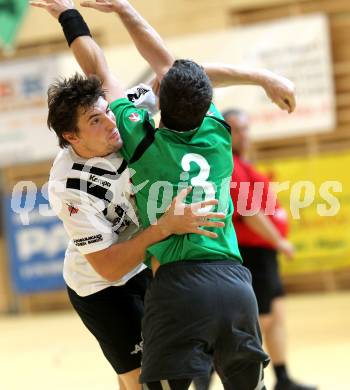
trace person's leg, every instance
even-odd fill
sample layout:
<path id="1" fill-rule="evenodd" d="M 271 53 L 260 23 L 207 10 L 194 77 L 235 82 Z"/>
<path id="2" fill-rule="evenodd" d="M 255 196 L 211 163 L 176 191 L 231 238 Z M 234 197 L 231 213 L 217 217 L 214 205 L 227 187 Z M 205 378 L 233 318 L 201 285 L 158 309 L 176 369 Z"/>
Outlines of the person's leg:
<path id="1" fill-rule="evenodd" d="M 264 340 L 264 343 L 271 359 L 277 383 L 279 382 L 283 382 L 289 379 L 286 364 L 286 333 L 285 314 L 283 297 L 279 297 L 272 300 L 269 313 L 260 314 L 259 319 L 260 325 Z"/>
<path id="2" fill-rule="evenodd" d="M 157 271 L 150 287 L 147 292 L 145 302 L 145 313 L 142 324 L 142 328 L 144 343 L 141 373 L 141 382 L 148 384 L 164 379 L 193 378 L 206 375 L 210 372 L 212 365 L 213 342 L 216 337 L 216 321 L 217 311 L 221 316 L 221 308 L 218 304 L 216 265 L 216 261 L 202 261 L 190 260 L 162 265 Z"/>
<path id="3" fill-rule="evenodd" d="M 275 389 L 280 390 L 316 390 L 316 387 L 302 385 L 297 383 L 290 378 L 287 368 L 287 354 L 286 349 L 287 340 L 285 316 L 285 310 L 283 297 L 278 297 L 273 300 L 271 304 L 271 312 L 269 316 L 264 315 L 260 316 L 261 322 L 261 326 L 267 350 L 271 358 L 277 382 L 276 381 Z M 266 323 L 266 317 L 269 317 L 269 321 Z"/>
<path id="4" fill-rule="evenodd" d="M 259 269 L 257 266 L 251 269 L 253 278 L 253 287 L 257 298 L 259 310 L 259 322 L 264 339 L 264 343 L 271 359 L 276 379 L 275 389 L 280 390 L 314 390 L 317 388 L 300 385 L 293 381 L 289 376 L 287 365 L 287 343 L 286 324 L 284 300 L 283 296 L 284 294 L 278 268 L 277 253 L 271 250 L 261 249 L 256 255 L 255 262 L 261 262 Z"/>
<path id="5" fill-rule="evenodd" d="M 125 285 L 117 287 L 110 287 L 86 297 L 80 297 L 71 289 L 67 288 L 68 293 L 71 303 L 85 325 L 99 343 L 103 353 L 108 361 L 112 366 L 118 376 L 118 380 L 121 389 L 134 390 L 140 390 L 139 378 L 140 372 L 142 347 L 141 330 L 141 321 L 144 309 L 143 306 L 144 294 L 151 276 L 150 272 L 143 271 L 128 281 Z"/>
<path id="6" fill-rule="evenodd" d="M 284 301 L 282 297 L 274 299 L 271 304 L 271 310 L 270 314 L 266 315 L 261 315 L 259 319 L 267 350 L 274 365 L 278 365 L 285 364 L 286 360 L 286 331 L 285 314 Z"/>
<path id="7" fill-rule="evenodd" d="M 241 247 L 240 249 L 244 260 L 244 264 L 250 271 L 252 275 L 252 285 L 257 299 L 259 312 L 259 321 L 265 344 L 270 355 L 272 362 L 277 365 L 275 371 L 277 380 L 280 376 L 282 380 L 285 372 L 285 363 L 286 346 L 283 305 L 283 290 L 278 270 L 277 255 L 276 251 L 270 249 L 249 247 Z M 274 305 L 275 301 L 278 304 Z"/>
<path id="8" fill-rule="evenodd" d="M 220 326 L 214 352 L 214 364 L 218 374 L 226 390 L 265 390 L 264 381 L 263 370 L 269 362 L 269 357 L 263 350 L 261 336 L 258 319 L 258 313 L 257 302 L 251 284 L 251 276 L 249 271 L 243 266 L 238 266 L 230 270 L 226 270 L 227 275 L 231 274 L 229 282 L 225 288 L 224 277 L 220 281 L 220 288 L 224 288 L 225 290 L 221 300 L 221 304 L 226 314 L 223 317 Z"/>
<path id="9" fill-rule="evenodd" d="M 117 375 L 118 384 L 119 388 L 119 390 L 127 390 L 127 389 L 124 383 L 120 377 L 121 376 Z"/>
<path id="10" fill-rule="evenodd" d="M 119 390 L 140 390 L 141 388 L 141 384 L 139 383 L 140 369 L 140 367 L 129 372 L 119 375 L 118 374 Z"/>
<path id="11" fill-rule="evenodd" d="M 122 380 L 118 374 L 117 377 L 117 378 L 119 390 L 126 390 L 126 388 Z"/>

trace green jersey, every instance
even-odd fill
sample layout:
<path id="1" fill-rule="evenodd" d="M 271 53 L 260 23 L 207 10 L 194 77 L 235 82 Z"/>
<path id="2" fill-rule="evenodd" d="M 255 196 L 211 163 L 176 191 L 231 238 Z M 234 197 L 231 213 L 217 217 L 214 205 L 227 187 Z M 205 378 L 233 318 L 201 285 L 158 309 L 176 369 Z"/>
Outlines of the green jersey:
<path id="1" fill-rule="evenodd" d="M 188 203 L 217 198 L 220 204 L 211 210 L 226 213 L 225 228 L 209 228 L 218 234 L 218 238 L 214 239 L 195 234 L 174 235 L 148 248 L 146 258 L 147 262 L 154 255 L 161 264 L 184 260 L 218 260 L 222 259 L 241 260 L 236 237 L 232 222 L 233 207 L 230 195 L 230 184 L 233 166 L 231 142 L 231 134 L 221 115 L 213 104 L 200 127 L 190 131 L 179 132 L 163 128 L 156 129 L 153 120 L 148 119 L 148 113 L 144 110 L 138 109 L 127 99 L 119 99 L 113 102 L 110 106 L 116 117 L 117 125 L 124 143 L 121 152 L 128 163 L 131 175 L 142 227 L 146 228 L 164 213 L 174 197 L 183 189 L 191 185 L 193 189 L 186 199 Z"/>

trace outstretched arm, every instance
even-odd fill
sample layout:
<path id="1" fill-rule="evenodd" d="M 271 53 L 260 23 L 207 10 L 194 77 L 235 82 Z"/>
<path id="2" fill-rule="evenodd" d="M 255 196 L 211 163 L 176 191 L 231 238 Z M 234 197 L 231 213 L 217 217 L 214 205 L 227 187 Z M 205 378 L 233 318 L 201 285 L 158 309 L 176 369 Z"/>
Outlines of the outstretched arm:
<path id="1" fill-rule="evenodd" d="M 79 36 L 73 40 L 70 46 L 77 61 L 85 74 L 88 75 L 95 74 L 103 81 L 103 87 L 106 91 L 106 97 L 109 102 L 113 101 L 124 96 L 124 91 L 120 83 L 115 76 L 111 73 L 102 50 L 92 38 L 88 35 L 84 34 L 83 36 Z M 69 10 L 74 10 L 74 3 L 70 0 L 41 0 L 39 1 L 30 1 L 30 4 L 35 7 L 46 9 L 49 13 L 63 24 L 64 19 L 70 18 Z"/>
<path id="2" fill-rule="evenodd" d="M 264 69 L 257 69 L 239 66 L 220 64 L 205 64 L 204 68 L 210 79 L 214 87 L 225 87 L 235 85 L 256 85 L 264 88 L 265 92 L 270 99 L 283 110 L 286 110 L 290 113 L 294 111 L 296 105 L 295 98 L 295 91 L 294 84 L 286 78 Z"/>
<path id="3" fill-rule="evenodd" d="M 106 101 L 111 102 L 124 96 L 124 90 L 121 84 L 111 71 L 109 69 L 102 50 L 92 38 L 88 36 L 83 36 L 75 39 L 71 45 L 72 50 L 76 59 L 83 71 L 86 75 L 95 74 L 103 81 L 103 87 L 106 91 Z"/>
<path id="4" fill-rule="evenodd" d="M 243 221 L 256 233 L 272 244 L 276 249 L 284 254 L 288 259 L 292 259 L 294 254 L 294 248 L 292 244 L 286 239 L 282 237 L 278 230 L 268 217 L 261 210 L 257 214 L 250 216 L 243 217 Z"/>
<path id="5" fill-rule="evenodd" d="M 174 61 L 174 57 L 170 53 L 159 34 L 154 29 L 133 7 L 127 0 L 97 0 L 95 1 L 84 1 L 80 4 L 84 7 L 92 8 L 104 12 L 116 12 L 128 32 L 139 52 L 149 64 L 160 80 L 172 65 Z"/>
<path id="6" fill-rule="evenodd" d="M 128 32 L 138 50 L 143 57 L 150 65 L 156 74 L 158 79 L 161 80 L 163 76 L 173 64 L 174 58 L 167 49 L 161 37 L 137 11 L 132 6 L 127 0 L 95 0 L 97 1 L 86 0 L 81 3 L 82 6 L 92 8 L 104 12 L 114 12 L 118 15 Z M 269 98 L 282 109 L 286 110 L 290 113 L 294 111 L 295 107 L 294 84 L 287 79 L 266 70 L 250 69 L 252 68 L 218 64 L 208 64 L 203 66 L 214 87 L 222 87 L 236 85 L 249 84 L 263 87 Z"/>

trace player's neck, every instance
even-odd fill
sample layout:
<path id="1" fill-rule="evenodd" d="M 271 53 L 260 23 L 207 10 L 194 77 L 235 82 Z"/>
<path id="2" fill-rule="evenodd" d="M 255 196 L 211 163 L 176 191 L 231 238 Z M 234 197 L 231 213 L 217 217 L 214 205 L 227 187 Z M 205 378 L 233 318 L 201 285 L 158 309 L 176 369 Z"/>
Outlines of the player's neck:
<path id="1" fill-rule="evenodd" d="M 79 147 L 71 145 L 72 149 L 77 156 L 83 159 L 87 159 L 86 160 L 93 158 L 102 157 L 100 158 L 105 157 L 111 154 L 111 152 L 107 153 L 99 153 L 93 152 L 84 148 Z"/>

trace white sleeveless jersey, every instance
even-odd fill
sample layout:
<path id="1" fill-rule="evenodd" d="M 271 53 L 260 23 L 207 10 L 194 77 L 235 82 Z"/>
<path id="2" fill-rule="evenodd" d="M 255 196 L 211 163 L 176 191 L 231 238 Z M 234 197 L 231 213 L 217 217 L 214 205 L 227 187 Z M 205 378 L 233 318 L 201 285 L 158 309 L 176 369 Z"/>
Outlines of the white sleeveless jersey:
<path id="1" fill-rule="evenodd" d="M 70 239 L 64 262 L 63 274 L 66 284 L 81 296 L 87 296 L 108 287 L 125 284 L 132 277 L 146 267 L 142 264 L 119 280 L 109 282 L 97 273 L 87 260 L 84 255 L 105 249 L 115 243 L 130 239 L 140 229 L 131 193 L 130 177 L 125 160 L 117 153 L 101 158 L 83 159 L 76 155 L 72 148 L 68 147 L 60 152 L 56 158 L 50 173 L 49 188 L 49 198 L 51 206 L 62 221 Z"/>
<path id="2" fill-rule="evenodd" d="M 87 160 L 78 156 L 70 146 L 60 151 L 55 160 L 50 173 L 49 186 L 49 197 L 50 203 L 56 214 L 62 221 L 70 240 L 65 256 L 63 274 L 66 284 L 80 296 L 87 296 L 108 287 L 122 285 L 146 267 L 142 263 L 118 281 L 109 282 L 96 272 L 87 260 L 84 255 L 105 249 L 115 243 L 125 241 L 133 237 L 139 229 L 139 224 L 131 192 L 130 175 L 126 162 L 117 152 L 102 158 L 98 157 Z M 135 106 L 144 107 L 152 113 L 152 107 L 156 110 L 155 98 L 152 91 L 149 87 L 142 85 L 127 91 L 128 98 L 134 101 Z"/>

